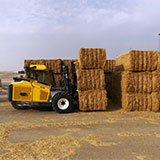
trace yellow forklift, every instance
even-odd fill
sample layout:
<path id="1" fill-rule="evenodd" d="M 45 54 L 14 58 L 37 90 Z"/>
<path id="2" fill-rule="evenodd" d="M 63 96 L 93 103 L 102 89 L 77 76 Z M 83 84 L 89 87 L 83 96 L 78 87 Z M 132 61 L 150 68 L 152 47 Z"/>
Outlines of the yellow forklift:
<path id="1" fill-rule="evenodd" d="M 16 77 L 14 78 L 14 82 L 13 82 L 9 85 L 8 92 L 8 98 L 14 108 L 20 110 L 28 109 L 32 107 L 38 106 L 43 107 L 52 107 L 56 112 L 63 113 L 69 113 L 73 111 L 76 107 L 77 101 L 77 91 L 76 77 L 75 66 L 73 62 L 71 62 L 72 70 L 73 81 L 71 84 L 71 80 L 69 78 L 68 66 L 62 64 L 61 69 L 61 73 L 62 78 L 59 82 L 59 86 L 57 88 L 56 86 L 54 78 L 54 74 L 50 69 L 49 71 L 45 65 L 30 65 L 29 67 L 25 67 L 26 78 L 21 77 L 20 78 Z"/>

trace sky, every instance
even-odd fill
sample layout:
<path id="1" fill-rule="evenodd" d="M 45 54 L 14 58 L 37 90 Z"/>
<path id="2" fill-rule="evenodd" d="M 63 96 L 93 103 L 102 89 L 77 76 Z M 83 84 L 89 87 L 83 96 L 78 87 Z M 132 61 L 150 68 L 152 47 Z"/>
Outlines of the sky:
<path id="1" fill-rule="evenodd" d="M 159 45 L 158 40 L 158 33 L 160 33 L 160 0 L 0 0 L 0 71 L 15 71 L 23 69 L 23 65 L 24 59 L 56 58 L 73 59 L 77 58 L 79 48 L 84 47 L 106 48 L 107 58 L 109 59 L 114 58 L 119 55 L 126 52 L 131 49 L 146 50 L 158 50 Z"/>

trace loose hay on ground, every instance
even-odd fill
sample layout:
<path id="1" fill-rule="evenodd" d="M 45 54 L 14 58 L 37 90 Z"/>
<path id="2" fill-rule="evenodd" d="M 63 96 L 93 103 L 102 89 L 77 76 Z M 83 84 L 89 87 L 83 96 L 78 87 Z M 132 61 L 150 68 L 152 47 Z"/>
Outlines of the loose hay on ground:
<path id="1" fill-rule="evenodd" d="M 36 141 L 30 144 L 21 143 L 21 144 L 12 145 L 10 146 L 11 150 L 9 151 L 12 151 L 1 156 L 0 155 L 0 159 L 4 160 L 15 159 L 47 159 L 49 160 L 56 159 L 54 160 L 63 159 L 70 157 L 70 156 L 75 154 L 75 150 L 80 147 L 80 142 L 77 138 L 70 136 L 49 136 Z"/>

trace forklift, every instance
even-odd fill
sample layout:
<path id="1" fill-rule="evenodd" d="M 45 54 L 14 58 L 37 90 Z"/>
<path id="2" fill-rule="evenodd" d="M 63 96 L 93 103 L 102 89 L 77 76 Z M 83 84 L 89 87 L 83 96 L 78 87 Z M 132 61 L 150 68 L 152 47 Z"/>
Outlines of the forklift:
<path id="1" fill-rule="evenodd" d="M 52 107 L 56 112 L 61 113 L 68 113 L 72 112 L 76 109 L 77 103 L 77 84 L 75 66 L 74 62 L 71 62 L 71 66 L 73 81 L 69 80 L 69 75 L 68 66 L 64 64 L 61 65 L 61 79 L 59 82 L 58 87 L 56 87 L 53 71 L 47 69 L 46 65 L 41 65 L 33 64 L 28 67 L 24 67 L 26 75 L 24 79 L 24 77 L 14 77 L 14 82 L 11 83 L 8 88 L 8 97 L 9 101 L 14 108 L 18 110 L 22 110 L 29 109 L 32 107 Z"/>

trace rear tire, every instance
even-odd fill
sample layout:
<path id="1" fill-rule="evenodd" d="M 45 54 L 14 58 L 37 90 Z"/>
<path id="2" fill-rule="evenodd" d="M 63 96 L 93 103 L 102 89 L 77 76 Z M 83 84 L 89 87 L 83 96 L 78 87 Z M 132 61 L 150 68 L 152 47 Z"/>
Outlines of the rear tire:
<path id="1" fill-rule="evenodd" d="M 29 109 L 29 106 L 17 106 L 19 105 L 15 102 L 13 102 L 11 103 L 13 108 L 17 110 L 25 110 Z"/>
<path id="2" fill-rule="evenodd" d="M 54 98 L 53 96 L 52 102 L 52 106 L 54 110 L 55 109 L 56 112 L 61 113 L 71 113 L 73 110 L 74 106 L 73 99 L 69 94 L 65 93 L 61 93 L 57 94 Z"/>

